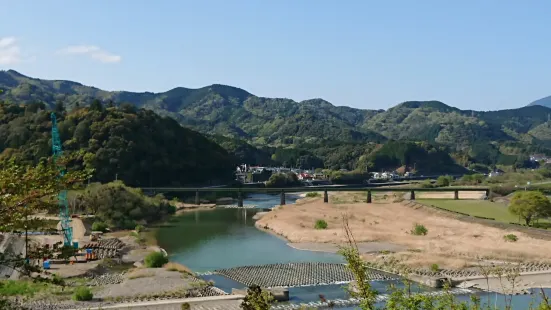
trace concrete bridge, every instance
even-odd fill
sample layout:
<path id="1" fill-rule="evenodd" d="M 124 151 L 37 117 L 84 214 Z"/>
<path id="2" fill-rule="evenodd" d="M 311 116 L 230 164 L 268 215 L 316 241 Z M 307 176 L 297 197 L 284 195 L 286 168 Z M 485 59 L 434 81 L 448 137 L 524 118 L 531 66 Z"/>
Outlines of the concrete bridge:
<path id="1" fill-rule="evenodd" d="M 195 192 L 195 204 L 200 205 L 200 192 L 236 192 L 238 195 L 238 206 L 243 208 L 244 193 L 280 193 L 280 205 L 286 205 L 285 193 L 292 193 L 314 191 L 324 191 L 324 202 L 328 203 L 329 199 L 328 192 L 353 192 L 366 191 L 366 203 L 372 203 L 372 192 L 397 192 L 410 193 L 410 200 L 415 200 L 415 192 L 454 192 L 454 199 L 459 199 L 459 192 L 469 191 L 474 192 L 485 191 L 488 198 L 490 194 L 490 188 L 486 187 L 453 187 L 431 188 L 394 187 L 382 188 L 384 187 L 369 187 L 363 186 L 353 187 L 317 186 L 315 187 L 303 187 L 281 188 L 238 188 L 216 187 L 200 188 L 178 187 L 142 187 L 141 190 L 145 192 L 161 193 L 176 192 Z"/>

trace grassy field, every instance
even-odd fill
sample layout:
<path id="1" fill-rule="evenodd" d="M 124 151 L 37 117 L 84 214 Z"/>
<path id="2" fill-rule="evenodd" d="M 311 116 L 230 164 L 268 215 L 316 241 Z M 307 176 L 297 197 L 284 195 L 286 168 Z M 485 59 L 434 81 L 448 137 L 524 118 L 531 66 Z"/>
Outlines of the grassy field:
<path id="1" fill-rule="evenodd" d="M 512 222 L 518 222 L 519 218 L 509 213 L 505 203 L 491 202 L 487 200 L 460 200 L 438 199 L 418 199 L 418 202 L 427 205 L 431 205 L 453 211 L 465 213 L 474 216 L 479 216 L 483 217 L 494 218 L 498 221 L 507 223 Z"/>
<path id="2" fill-rule="evenodd" d="M 489 218 L 493 218 L 497 221 L 507 223 L 519 223 L 524 224 L 522 218 L 519 222 L 519 217 L 508 212 L 508 208 L 505 203 L 493 202 L 486 200 L 460 200 L 438 199 L 418 199 L 417 202 L 427 205 L 431 205 L 448 210 L 465 213 L 473 216 L 477 216 Z M 540 220 L 532 225 L 535 227 L 546 228 L 551 228 L 551 223 L 546 220 Z"/>

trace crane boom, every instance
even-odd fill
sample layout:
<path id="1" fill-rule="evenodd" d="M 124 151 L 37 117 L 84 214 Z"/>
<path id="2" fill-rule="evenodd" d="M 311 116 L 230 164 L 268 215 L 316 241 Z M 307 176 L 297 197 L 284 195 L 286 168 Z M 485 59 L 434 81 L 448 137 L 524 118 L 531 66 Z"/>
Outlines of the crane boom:
<path id="1" fill-rule="evenodd" d="M 58 195 L 59 214 L 63 236 L 64 241 L 64 245 L 71 246 L 73 240 L 72 231 L 71 220 L 69 215 L 69 211 L 67 199 L 67 191 L 62 189 Z M 52 147 L 54 162 L 62 155 L 62 146 L 57 125 L 57 121 L 56 116 L 54 112 L 51 113 L 52 129 Z M 60 177 L 63 177 L 66 171 L 62 168 L 60 170 Z"/>

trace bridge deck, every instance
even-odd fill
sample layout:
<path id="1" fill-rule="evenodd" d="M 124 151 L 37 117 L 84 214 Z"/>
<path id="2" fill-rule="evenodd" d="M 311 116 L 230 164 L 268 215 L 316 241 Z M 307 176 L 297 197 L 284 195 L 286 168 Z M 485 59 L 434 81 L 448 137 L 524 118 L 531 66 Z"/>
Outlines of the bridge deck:
<path id="1" fill-rule="evenodd" d="M 431 188 L 399 187 L 351 187 L 329 186 L 315 186 L 311 187 L 276 188 L 231 188 L 227 187 L 205 188 L 175 187 L 146 187 L 140 188 L 144 191 L 167 192 L 241 192 L 245 193 L 260 192 L 283 193 L 316 191 L 326 191 L 330 192 L 335 191 L 350 191 L 355 192 L 359 191 L 384 192 L 439 192 L 472 191 L 489 191 L 490 189 L 486 187 L 453 187 Z"/>

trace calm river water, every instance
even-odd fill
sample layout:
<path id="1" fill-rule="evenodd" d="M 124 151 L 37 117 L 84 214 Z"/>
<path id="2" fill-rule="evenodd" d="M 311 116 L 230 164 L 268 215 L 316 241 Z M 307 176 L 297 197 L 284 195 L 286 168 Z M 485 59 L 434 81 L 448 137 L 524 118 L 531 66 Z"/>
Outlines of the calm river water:
<path id="1" fill-rule="evenodd" d="M 328 253 L 297 250 L 288 246 L 285 240 L 275 236 L 256 229 L 252 218 L 256 212 L 254 209 L 219 209 L 195 211 L 173 218 L 170 225 L 159 230 L 157 237 L 160 246 L 164 248 L 170 255 L 171 260 L 185 265 L 197 272 L 203 272 L 240 266 L 293 262 L 344 262 L 339 255 Z M 254 194 L 243 202 L 247 205 L 256 205 L 260 208 L 270 208 L 279 203 L 279 195 Z M 286 202 L 293 204 L 296 200 L 295 196 L 288 195 Z"/>
<path id="2" fill-rule="evenodd" d="M 214 210 L 193 211 L 171 219 L 170 224 L 158 230 L 157 237 L 159 246 L 163 247 L 170 255 L 170 260 L 180 263 L 199 273 L 240 266 L 295 262 L 344 262 L 338 254 L 297 250 L 288 246 L 285 240 L 255 228 L 252 217 L 257 211 L 253 209 L 225 209 L 219 208 Z M 323 294 L 327 299 L 347 298 L 345 291 L 341 285 L 330 285 L 326 286 L 290 288 L 290 294 L 292 302 L 307 302 L 319 300 L 319 294 Z M 244 200 L 244 205 L 255 205 L 259 208 L 269 208 L 279 204 L 279 195 L 255 194 Z M 211 275 L 204 278 L 214 280 L 217 286 L 230 293 L 232 288 L 243 288 L 243 285 L 221 276 Z M 514 309 L 527 310 L 534 296 L 513 296 Z M 504 306 L 503 295 L 492 294 L 489 301 L 491 305 Z M 375 288 L 383 294 L 390 281 L 373 282 Z M 288 204 L 294 203 L 298 197 L 289 194 L 286 200 Z M 481 293 L 483 303 L 487 303 L 487 294 Z M 468 300 L 468 296 L 456 296 L 460 300 Z M 357 309 L 352 307 L 338 309 Z M 551 294 L 551 290 L 546 290 L 547 294 Z"/>

